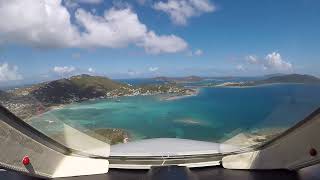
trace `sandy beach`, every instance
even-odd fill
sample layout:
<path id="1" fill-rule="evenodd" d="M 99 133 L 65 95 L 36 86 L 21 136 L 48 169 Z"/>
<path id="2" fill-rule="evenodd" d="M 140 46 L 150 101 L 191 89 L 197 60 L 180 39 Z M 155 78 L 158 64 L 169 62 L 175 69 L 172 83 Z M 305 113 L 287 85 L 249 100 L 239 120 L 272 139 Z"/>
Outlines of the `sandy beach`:
<path id="1" fill-rule="evenodd" d="M 276 127 L 272 128 L 269 128 L 255 129 L 249 132 L 242 132 L 238 134 L 223 142 L 221 143 L 235 145 L 243 148 L 248 147 L 255 146 L 268 141 L 269 140 L 275 137 L 280 134 L 286 130 L 286 128 Z"/>

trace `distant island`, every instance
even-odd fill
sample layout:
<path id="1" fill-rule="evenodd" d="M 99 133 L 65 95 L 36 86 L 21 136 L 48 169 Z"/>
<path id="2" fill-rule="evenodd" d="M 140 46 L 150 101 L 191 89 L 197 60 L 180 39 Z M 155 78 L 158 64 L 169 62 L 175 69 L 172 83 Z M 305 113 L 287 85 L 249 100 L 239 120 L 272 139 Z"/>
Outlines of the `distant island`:
<path id="1" fill-rule="evenodd" d="M 169 77 L 162 76 L 153 78 L 155 80 L 164 82 L 173 83 L 181 83 L 196 82 L 204 80 L 205 78 L 197 76 L 193 76 L 181 77 Z"/>
<path id="2" fill-rule="evenodd" d="M 285 83 L 291 83 L 310 84 L 320 84 L 320 79 L 314 76 L 309 75 L 293 74 L 288 74 L 286 75 L 276 75 L 268 77 L 265 79 L 257 80 L 253 81 L 241 82 L 226 82 L 219 84 L 214 85 L 214 86 L 219 87 L 246 87 L 264 85 L 270 84 Z"/>

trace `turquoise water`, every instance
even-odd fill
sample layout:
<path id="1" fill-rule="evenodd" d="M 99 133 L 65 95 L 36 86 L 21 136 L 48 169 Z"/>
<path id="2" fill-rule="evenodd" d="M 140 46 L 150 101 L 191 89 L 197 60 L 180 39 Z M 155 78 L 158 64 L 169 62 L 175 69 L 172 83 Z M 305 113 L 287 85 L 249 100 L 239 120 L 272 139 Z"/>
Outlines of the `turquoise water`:
<path id="1" fill-rule="evenodd" d="M 263 128 L 276 127 L 287 127 L 291 126 L 320 106 L 320 86 L 296 84 L 286 85 L 270 85 L 257 87 L 243 88 L 202 88 L 197 96 L 188 97 L 175 100 L 163 100 L 158 96 L 121 97 L 119 102 L 111 99 L 92 101 L 76 104 L 66 106 L 62 109 L 51 111 L 38 118 L 33 119 L 34 125 L 50 130 L 51 125 L 44 122 L 53 121 L 57 119 L 73 126 L 81 126 L 89 129 L 102 128 L 119 128 L 127 130 L 132 135 L 134 139 L 140 139 L 164 137 L 172 137 L 211 141 L 218 141 L 232 136 L 240 132 Z"/>

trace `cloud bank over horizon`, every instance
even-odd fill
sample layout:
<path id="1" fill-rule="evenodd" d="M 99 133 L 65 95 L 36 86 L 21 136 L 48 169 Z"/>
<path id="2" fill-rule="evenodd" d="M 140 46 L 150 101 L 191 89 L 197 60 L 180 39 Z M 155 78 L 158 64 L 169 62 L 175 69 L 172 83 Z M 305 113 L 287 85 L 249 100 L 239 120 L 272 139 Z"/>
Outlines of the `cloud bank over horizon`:
<path id="1" fill-rule="evenodd" d="M 7 63 L 3 63 L 2 65 L 0 62 L 0 82 L 12 81 L 21 80 L 23 79 L 23 76 L 18 72 L 18 68 L 17 66 L 13 66 Z"/>
<path id="2" fill-rule="evenodd" d="M 249 71 L 254 67 L 258 67 L 260 71 L 262 70 L 263 72 L 268 73 L 290 73 L 294 72 L 294 68 L 293 64 L 289 62 L 282 58 L 281 54 L 278 52 L 272 52 L 267 54 L 264 58 L 260 58 L 256 55 L 249 55 L 244 58 L 245 59 L 245 63 L 239 64 L 235 67 L 238 71 L 243 72 Z"/>

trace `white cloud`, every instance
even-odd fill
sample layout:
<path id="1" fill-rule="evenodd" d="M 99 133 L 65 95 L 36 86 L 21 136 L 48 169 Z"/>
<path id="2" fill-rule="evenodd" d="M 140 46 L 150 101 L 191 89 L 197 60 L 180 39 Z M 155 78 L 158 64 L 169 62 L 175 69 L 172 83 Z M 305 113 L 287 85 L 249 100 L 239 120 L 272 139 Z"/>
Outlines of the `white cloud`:
<path id="1" fill-rule="evenodd" d="M 236 68 L 238 71 L 245 71 L 246 70 L 244 66 L 242 65 L 237 65 Z"/>
<path id="2" fill-rule="evenodd" d="M 131 69 L 128 69 L 127 74 L 130 76 L 136 76 L 140 74 L 140 73 L 141 72 L 137 71 Z"/>
<path id="3" fill-rule="evenodd" d="M 48 47 L 67 48 L 71 47 L 82 48 L 92 48 L 96 47 L 113 48 L 127 47 L 130 43 L 142 47 L 148 52 L 155 53 L 173 53 L 182 51 L 187 47 L 187 43 L 181 38 L 174 35 L 157 35 L 152 30 L 148 30 L 145 24 L 140 22 L 137 15 L 128 7 L 120 9 L 113 8 L 106 10 L 103 16 L 98 16 L 94 15 L 89 12 L 79 8 L 75 13 L 75 20 L 77 24 L 71 23 L 69 11 L 62 5 L 61 0 L 5 0 L 0 0 L 0 22 L 7 22 L 5 23 L 0 23 L 0 43 L 16 43 L 30 45 L 34 47 Z"/>
<path id="4" fill-rule="evenodd" d="M 192 50 L 188 51 L 186 55 L 191 57 L 194 56 L 199 56 L 203 55 L 203 50 L 199 49 L 197 49 L 193 52 Z"/>
<path id="5" fill-rule="evenodd" d="M 64 4 L 67 8 L 71 9 L 75 9 L 79 7 L 79 5 L 76 1 L 72 0 L 64 0 Z"/>
<path id="6" fill-rule="evenodd" d="M 291 71 L 293 67 L 293 65 L 291 63 L 284 60 L 282 58 L 280 54 L 276 52 L 271 52 L 273 53 L 268 54 L 265 58 L 266 61 L 264 65 L 265 68 L 268 69 L 280 71 Z"/>
<path id="7" fill-rule="evenodd" d="M 215 6 L 209 1 L 211 0 L 168 0 L 167 2 L 163 2 L 161 1 L 154 4 L 154 9 L 162 11 L 168 14 L 173 22 L 174 23 L 178 25 L 183 25 L 187 24 L 188 17 L 189 18 L 194 16 L 198 16 L 202 14 L 208 12 L 212 12 L 216 10 Z"/>
<path id="8" fill-rule="evenodd" d="M 21 76 L 18 72 L 18 67 L 16 66 L 11 66 L 7 63 L 2 63 L 4 64 L 0 64 L 0 82 L 15 80 L 19 80 L 23 79 L 22 74 Z"/>
<path id="9" fill-rule="evenodd" d="M 203 54 L 203 51 L 201 49 L 197 49 L 194 53 L 195 55 L 199 56 Z"/>
<path id="10" fill-rule="evenodd" d="M 90 67 L 89 69 L 88 67 L 88 72 L 93 73 L 96 71 L 94 69 Z"/>
<path id="11" fill-rule="evenodd" d="M 258 58 L 254 55 L 250 55 L 246 56 L 246 59 L 249 64 L 258 64 L 259 62 Z"/>
<path id="12" fill-rule="evenodd" d="M 184 50 L 188 47 L 188 44 L 182 39 L 181 38 L 174 35 L 164 35 L 160 36 L 156 35 L 153 31 L 149 31 L 151 32 L 148 32 L 141 43 L 138 43 L 145 48 L 146 52 L 153 54 L 166 53 L 175 53 Z"/>
<path id="13" fill-rule="evenodd" d="M 9 0 L 11 1 L 4 0 L 0 0 L 0 22 L 7 22 L 5 23 L 0 23 L 0 33 L 3 35 L 0 37 L 0 41 L 6 41 L 31 45 L 37 47 L 67 47 L 74 46 L 79 38 L 79 33 L 75 27 L 70 23 L 70 15 L 66 8 L 61 5 L 61 0 Z"/>
<path id="14" fill-rule="evenodd" d="M 113 8 L 105 12 L 104 17 L 95 16 L 90 13 L 85 11 L 81 9 L 77 10 L 76 14 L 75 16 L 79 23 L 81 23 L 86 30 L 86 33 L 83 33 L 82 38 L 82 45 L 84 46 L 93 47 L 91 46 L 109 47 L 114 48 L 127 46 L 130 42 L 137 42 L 142 39 L 143 39 L 147 31 L 147 27 L 143 24 L 139 22 L 137 15 L 129 9 L 117 10 Z"/>
<path id="15" fill-rule="evenodd" d="M 150 67 L 149 70 L 150 72 L 154 72 L 159 70 L 159 68 L 157 67 Z"/>
<path id="16" fill-rule="evenodd" d="M 59 66 L 55 66 L 53 69 L 53 71 L 57 73 L 62 75 L 64 74 L 68 74 L 75 71 L 76 69 L 72 66 L 65 66 L 61 67 Z"/>
<path id="17" fill-rule="evenodd" d="M 293 65 L 289 62 L 283 59 L 279 52 L 273 52 L 266 55 L 265 58 L 259 58 L 258 56 L 254 55 L 249 55 L 245 57 L 245 59 L 247 63 L 247 68 L 245 68 L 245 70 L 253 68 L 261 67 L 264 71 L 275 72 L 289 72 L 293 70 Z M 241 69 L 239 66 L 237 69 Z"/>

